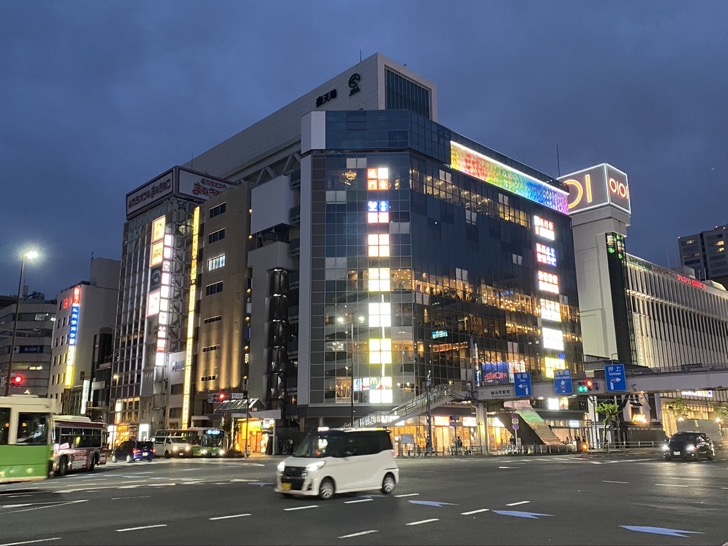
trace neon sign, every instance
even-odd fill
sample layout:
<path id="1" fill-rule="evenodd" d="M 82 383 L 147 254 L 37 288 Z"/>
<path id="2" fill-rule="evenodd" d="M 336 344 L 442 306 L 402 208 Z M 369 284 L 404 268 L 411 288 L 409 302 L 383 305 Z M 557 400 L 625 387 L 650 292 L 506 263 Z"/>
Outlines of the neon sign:
<path id="1" fill-rule="evenodd" d="M 610 204 L 626 212 L 631 214 L 630 194 L 627 174 L 607 164 L 602 164 L 558 178 L 569 189 L 568 208 L 569 212 L 572 213 Z"/>

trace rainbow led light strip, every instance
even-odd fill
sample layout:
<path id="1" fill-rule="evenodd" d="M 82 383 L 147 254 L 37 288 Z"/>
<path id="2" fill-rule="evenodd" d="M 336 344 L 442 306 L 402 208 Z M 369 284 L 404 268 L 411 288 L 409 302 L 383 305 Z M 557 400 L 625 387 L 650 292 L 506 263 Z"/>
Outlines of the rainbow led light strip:
<path id="1" fill-rule="evenodd" d="M 568 214 L 568 192 L 559 189 L 522 173 L 495 160 L 455 142 L 451 141 L 451 168 L 457 170 L 500 188 L 562 213 Z"/>

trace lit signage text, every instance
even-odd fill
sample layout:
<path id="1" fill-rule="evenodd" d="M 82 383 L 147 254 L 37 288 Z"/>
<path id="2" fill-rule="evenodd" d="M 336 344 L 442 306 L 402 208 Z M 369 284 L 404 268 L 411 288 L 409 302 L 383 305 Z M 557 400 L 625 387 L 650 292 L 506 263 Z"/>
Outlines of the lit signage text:
<path id="1" fill-rule="evenodd" d="M 607 164 L 603 164 L 567 175 L 558 179 L 569 189 L 568 208 L 570 213 L 572 213 L 610 204 L 626 212 L 631 213 L 630 195 L 627 174 Z"/>

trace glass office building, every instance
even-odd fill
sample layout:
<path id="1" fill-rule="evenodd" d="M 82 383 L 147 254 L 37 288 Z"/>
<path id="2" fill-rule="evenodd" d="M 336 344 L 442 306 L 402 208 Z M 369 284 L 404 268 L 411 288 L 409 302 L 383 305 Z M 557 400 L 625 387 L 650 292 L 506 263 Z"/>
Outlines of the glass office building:
<path id="1" fill-rule="evenodd" d="M 502 380 L 518 371 L 529 371 L 535 379 L 552 377 L 557 369 L 577 370 L 582 360 L 572 235 L 565 191 L 560 182 L 466 138 L 413 111 L 377 111 L 313 112 L 303 122 L 301 174 L 301 246 L 298 399 L 300 416 L 331 422 L 349 417 L 354 404 L 357 416 L 397 405 L 423 392 L 428 375 L 434 384 L 480 385 L 499 374 Z"/>

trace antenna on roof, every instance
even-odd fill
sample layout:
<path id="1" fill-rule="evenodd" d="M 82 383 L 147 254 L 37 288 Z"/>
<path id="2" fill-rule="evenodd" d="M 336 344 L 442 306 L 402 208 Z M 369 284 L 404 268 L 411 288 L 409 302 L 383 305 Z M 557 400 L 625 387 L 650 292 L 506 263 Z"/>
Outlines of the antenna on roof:
<path id="1" fill-rule="evenodd" d="M 557 170 L 557 176 L 560 176 L 560 166 L 559 147 L 557 142 L 556 146 L 556 150 Z"/>
<path id="2" fill-rule="evenodd" d="M 360 57 L 359 60 L 360 64 L 362 61 L 362 51 L 360 48 L 359 57 Z"/>

